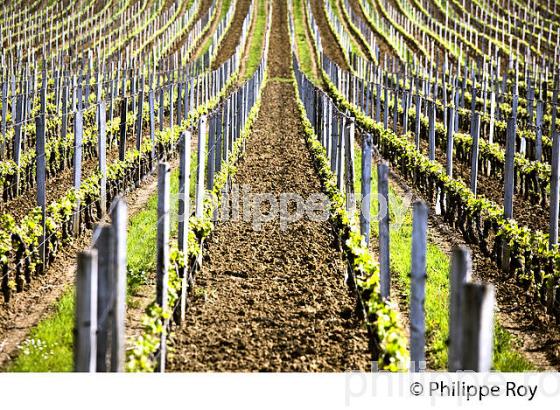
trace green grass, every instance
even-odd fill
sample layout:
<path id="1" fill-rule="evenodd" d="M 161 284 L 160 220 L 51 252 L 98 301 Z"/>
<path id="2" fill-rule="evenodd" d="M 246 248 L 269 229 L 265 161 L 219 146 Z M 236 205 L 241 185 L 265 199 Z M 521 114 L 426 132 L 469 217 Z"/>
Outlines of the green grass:
<path id="1" fill-rule="evenodd" d="M 29 337 L 21 344 L 19 353 L 7 370 L 11 372 L 65 372 L 72 371 L 73 365 L 73 338 L 74 314 L 74 288 L 72 285 L 63 295 L 55 305 L 53 313 L 44 319 L 31 331 Z M 127 284 L 127 291 L 128 299 L 134 295 L 139 286 L 148 283 L 155 269 L 156 248 L 157 192 L 150 196 L 146 208 L 134 215 L 129 222 L 127 238 Z M 171 236 L 177 231 L 177 214 L 178 204 L 175 199 L 178 192 L 178 169 L 171 172 L 171 216 Z M 192 198 L 195 192 L 197 155 L 193 152 L 191 162 L 191 183 L 190 190 Z"/>
<path id="2" fill-rule="evenodd" d="M 301 70 L 316 84 L 320 84 L 314 69 L 314 62 L 312 57 L 313 53 L 307 40 L 306 32 L 307 22 L 305 21 L 306 17 L 303 11 L 302 0 L 294 0 L 293 5 L 293 9 L 295 24 L 295 35 Z"/>
<path id="3" fill-rule="evenodd" d="M 16 360 L 6 369 L 11 372 L 68 372 L 73 370 L 73 348 L 74 302 L 74 289 L 67 291 L 57 303 L 53 314 L 38 324 L 31 332 L 29 336 L 22 344 Z"/>
<path id="4" fill-rule="evenodd" d="M 248 80 L 253 74 L 259 66 L 263 49 L 266 21 L 267 2 L 264 0 L 257 0 L 257 16 L 252 37 L 250 38 L 249 53 L 246 60 L 245 67 L 245 71 L 243 81 Z"/>
<path id="5" fill-rule="evenodd" d="M 443 370 L 447 368 L 447 348 L 446 341 L 448 336 L 449 262 L 449 256 L 434 243 L 429 240 L 427 251 L 427 275 L 425 304 L 426 320 L 427 359 L 430 369 Z M 392 224 L 390 234 L 390 250 L 392 279 L 404 293 L 408 307 L 410 284 L 412 224 L 412 208 L 390 185 L 390 218 Z M 516 351 L 516 342 L 511 334 L 496 323 L 494 340 L 494 369 L 506 372 L 535 371 L 535 367 Z M 360 192 L 361 167 L 361 148 L 356 145 L 355 168 L 356 181 L 355 186 L 356 192 Z M 374 163 L 372 167 L 372 192 L 377 193 L 377 168 Z M 376 195 L 372 195 L 372 216 L 376 215 L 378 205 Z M 372 217 L 372 237 L 376 237 L 378 233 L 378 224 L 373 222 L 375 218 Z M 394 223 L 399 221 L 403 223 Z"/>

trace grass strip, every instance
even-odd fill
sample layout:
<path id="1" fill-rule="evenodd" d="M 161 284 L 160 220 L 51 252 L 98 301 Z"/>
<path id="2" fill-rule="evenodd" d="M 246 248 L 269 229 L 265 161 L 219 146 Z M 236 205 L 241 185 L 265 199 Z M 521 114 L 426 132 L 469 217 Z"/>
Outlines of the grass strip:
<path id="1" fill-rule="evenodd" d="M 449 309 L 448 305 L 449 297 L 449 268 L 450 258 L 439 246 L 432 241 L 428 240 L 427 255 L 427 273 L 425 307 L 426 315 L 426 354 L 429 368 L 435 370 L 447 370 L 447 348 Z M 408 306 L 410 295 L 411 246 L 412 236 L 412 204 L 405 201 L 390 182 L 389 193 L 390 219 L 391 223 L 390 236 L 390 255 L 392 280 L 396 283 L 396 287 L 403 291 Z M 504 372 L 511 372 L 534 371 L 535 367 L 521 354 L 516 349 L 516 339 L 496 321 L 494 335 L 494 346 L 493 369 Z M 371 200 L 372 219 L 371 228 L 372 236 L 378 237 L 378 226 L 375 216 L 378 208 L 377 193 L 377 168 L 374 162 L 372 167 Z M 361 189 L 361 147 L 355 146 L 355 190 L 358 194 Z"/>
<path id="2" fill-rule="evenodd" d="M 17 356 L 6 370 L 10 372 L 69 372 L 73 370 L 73 340 L 75 287 L 71 285 L 54 306 L 54 311 L 44 319 L 31 331 L 29 336 L 21 345 Z M 131 299 L 142 285 L 149 284 L 155 272 L 156 255 L 157 191 L 150 196 L 145 208 L 130 218 L 127 234 L 127 299 Z M 178 201 L 171 200 L 171 235 L 175 234 L 177 227 Z M 171 175 L 171 199 L 176 198 L 178 191 L 178 169 L 174 169 Z M 191 176 L 196 176 L 197 158 L 196 153 L 192 153 L 191 166 Z M 195 191 L 196 178 L 191 177 L 191 183 L 190 190 L 192 199 Z"/>
<path id="3" fill-rule="evenodd" d="M 251 78 L 254 73 L 259 66 L 264 45 L 264 38 L 266 26 L 266 22 L 267 0 L 257 0 L 257 15 L 253 32 L 250 41 L 249 51 L 245 65 L 244 77 L 240 80 L 243 82 Z"/>

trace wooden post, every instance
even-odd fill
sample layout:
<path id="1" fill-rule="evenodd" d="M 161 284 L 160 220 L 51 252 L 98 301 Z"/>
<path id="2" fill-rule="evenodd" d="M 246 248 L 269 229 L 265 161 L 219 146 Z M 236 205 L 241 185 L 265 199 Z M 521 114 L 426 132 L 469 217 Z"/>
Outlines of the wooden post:
<path id="1" fill-rule="evenodd" d="M 96 368 L 97 372 L 106 372 L 108 368 L 107 364 L 107 352 L 109 344 L 109 333 L 112 327 L 112 323 L 114 312 L 112 304 L 112 293 L 116 287 L 113 281 L 111 266 L 113 249 L 112 246 L 112 229 L 110 225 L 98 225 L 94 232 L 93 248 L 97 251 L 97 272 L 98 276 L 97 289 L 97 315 L 98 331 L 97 329 Z"/>
<path id="2" fill-rule="evenodd" d="M 361 192 L 362 196 L 360 218 L 360 227 L 361 233 L 364 237 L 367 245 L 369 245 L 370 239 L 371 209 L 370 211 L 371 203 L 371 181 L 372 159 L 372 137 L 369 133 L 364 135 L 362 141 L 362 164 L 361 187 Z"/>
<path id="3" fill-rule="evenodd" d="M 126 254 L 127 250 L 127 206 L 125 201 L 118 196 L 115 200 L 111 215 L 112 219 L 112 244 L 111 263 L 112 281 L 115 298 L 113 308 L 113 319 L 111 325 L 111 372 L 124 372 L 125 358 L 125 318 L 126 312 L 127 258 Z"/>
<path id="4" fill-rule="evenodd" d="M 454 149 L 453 151 L 454 141 L 454 110 L 451 106 L 447 108 L 448 112 L 447 137 L 447 149 L 446 168 L 446 172 L 449 177 L 452 177 L 453 171 L 453 157 Z"/>
<path id="5" fill-rule="evenodd" d="M 126 134 L 127 132 L 127 128 L 126 124 L 127 120 L 127 108 L 128 104 L 127 101 L 127 97 L 123 97 L 121 105 L 120 120 L 120 129 L 119 152 L 119 160 L 124 162 L 126 152 L 127 138 Z"/>
<path id="6" fill-rule="evenodd" d="M 4 81 L 2 84 L 2 108 L 0 128 L 0 133 L 2 136 L 2 141 L 0 149 L 0 160 L 4 160 L 6 145 L 7 121 L 8 99 L 7 100 L 8 86 L 8 81 Z"/>
<path id="7" fill-rule="evenodd" d="M 19 187 L 20 173 L 19 169 L 21 157 L 22 133 L 23 121 L 24 99 L 23 95 L 18 95 L 16 105 L 16 114 L 14 127 L 15 129 L 14 141 L 13 152 L 13 159 L 17 167 L 15 185 L 15 190 L 16 196 L 19 195 Z"/>
<path id="8" fill-rule="evenodd" d="M 79 110 L 75 113 L 74 122 L 74 132 L 75 136 L 74 151 L 74 188 L 76 191 L 80 189 L 81 185 L 83 141 L 83 114 L 81 110 Z M 78 236 L 80 232 L 80 203 L 78 200 L 73 218 L 73 227 L 74 235 Z"/>
<path id="9" fill-rule="evenodd" d="M 95 372 L 96 368 L 96 357 L 97 309 L 97 250 L 88 250 L 78 254 L 78 263 L 76 279 L 76 320 L 74 332 L 74 368 L 76 372 Z"/>
<path id="10" fill-rule="evenodd" d="M 198 133 L 198 170 L 197 174 L 196 197 L 195 216 L 198 218 L 202 218 L 203 214 L 204 196 L 205 185 L 204 184 L 205 171 L 206 147 L 205 148 L 207 116 L 203 115 L 200 119 Z"/>
<path id="11" fill-rule="evenodd" d="M 162 308 L 164 312 L 168 310 L 168 285 L 169 263 L 169 246 L 170 224 L 170 167 L 168 163 L 163 162 L 159 164 L 158 175 L 158 211 L 157 234 L 157 256 L 156 271 L 157 279 L 156 292 L 157 304 Z M 165 372 L 166 357 L 167 319 L 164 324 L 160 340 L 160 350 L 158 364 L 158 371 Z"/>
<path id="12" fill-rule="evenodd" d="M 398 95 L 398 91 L 394 91 L 393 94 L 393 130 L 396 135 L 398 132 L 398 100 L 399 102 Z"/>
<path id="13" fill-rule="evenodd" d="M 104 100 L 99 102 L 98 109 L 98 162 L 101 175 L 100 182 L 100 203 L 103 214 L 106 212 L 107 206 L 107 196 L 106 192 L 107 184 L 107 174 L 106 151 L 106 109 Z"/>
<path id="14" fill-rule="evenodd" d="M 206 187 L 209 191 L 212 190 L 214 177 L 215 157 L 215 147 L 216 141 L 215 128 L 216 112 L 210 115 L 209 120 L 208 145 L 207 162 L 206 172 L 207 170 Z"/>
<path id="15" fill-rule="evenodd" d="M 151 162 L 151 167 L 152 171 L 154 170 L 156 161 L 155 130 L 155 109 L 154 94 L 154 90 L 150 88 L 148 96 L 149 107 L 150 129 L 150 140 L 152 145 Z"/>
<path id="16" fill-rule="evenodd" d="M 415 131 L 415 141 L 416 149 L 419 150 L 420 148 L 420 140 L 421 120 L 420 122 L 421 112 L 422 98 L 418 93 L 416 96 L 416 102 Z"/>
<path id="17" fill-rule="evenodd" d="M 214 166 L 215 172 L 219 173 L 221 171 L 222 161 L 222 149 L 223 145 L 222 128 L 223 127 L 222 122 L 222 117 L 223 113 L 222 110 L 222 106 L 219 106 L 216 116 L 217 115 L 215 124 L 216 140 L 214 159 Z"/>
<path id="18" fill-rule="evenodd" d="M 144 94 L 144 90 L 143 79 L 141 83 L 137 103 L 136 131 L 136 149 L 140 152 L 142 142 L 143 122 L 143 114 Z"/>
<path id="19" fill-rule="evenodd" d="M 389 92 L 387 84 L 384 90 L 384 106 L 385 104 L 384 110 L 384 114 L 383 121 L 384 129 L 387 130 L 388 128 L 389 105 Z"/>
<path id="20" fill-rule="evenodd" d="M 340 130 L 339 123 L 339 115 L 335 107 L 333 107 L 334 113 L 332 117 L 331 134 L 331 141 L 330 148 L 331 146 L 330 155 L 330 163 L 331 171 L 336 175 L 338 174 L 337 169 L 337 159 L 339 134 Z"/>
<path id="21" fill-rule="evenodd" d="M 425 313 L 424 309 L 425 293 L 426 271 L 427 229 L 428 209 L 426 204 L 421 201 L 415 201 L 413 208 L 412 252 L 411 275 L 410 316 L 410 345 L 411 371 L 416 372 L 425 366 Z"/>
<path id="22" fill-rule="evenodd" d="M 69 89 L 67 84 L 67 80 L 64 81 L 64 86 L 62 94 L 62 107 L 61 112 L 62 110 L 61 127 L 61 137 L 63 142 L 66 142 L 67 138 L 68 122 L 68 111 Z M 65 166 L 67 163 L 67 153 L 65 147 L 63 155 Z"/>
<path id="23" fill-rule="evenodd" d="M 515 118 L 508 118 L 507 125 L 505 161 L 504 186 L 505 191 L 504 200 L 504 217 L 508 219 L 513 218 L 513 206 L 514 184 L 515 184 L 514 177 L 514 160 L 516 140 L 516 129 Z"/>
<path id="24" fill-rule="evenodd" d="M 403 105 L 403 134 L 407 134 L 408 132 L 408 110 L 409 102 L 408 93 L 405 91 L 403 94 L 402 107 Z"/>
<path id="25" fill-rule="evenodd" d="M 178 223 L 178 248 L 184 255 L 184 263 L 185 267 L 180 270 L 180 276 L 182 280 L 181 298 L 181 302 L 180 314 L 178 320 L 179 325 L 184 321 L 186 312 L 186 300 L 188 287 L 191 281 L 188 272 L 188 241 L 190 208 L 190 170 L 191 154 L 190 150 L 192 135 L 191 131 L 188 130 L 182 133 L 179 150 L 180 161 L 179 168 L 179 201 L 178 210 L 179 214 Z"/>
<path id="26" fill-rule="evenodd" d="M 389 208 L 389 170 L 388 163 L 384 161 L 378 164 L 378 207 L 379 229 L 379 253 L 380 275 L 380 290 L 382 298 L 390 298 L 390 293 L 391 282 L 390 271 L 390 229 L 389 225 L 390 221 Z"/>
<path id="27" fill-rule="evenodd" d="M 345 146 L 347 129 L 346 131 L 346 117 L 342 114 L 341 120 L 340 135 L 338 139 L 337 160 L 337 186 L 340 191 L 344 193 L 345 156 L 346 150 Z"/>
<path id="28" fill-rule="evenodd" d="M 40 271 L 43 272 L 46 254 L 46 240 L 47 236 L 46 227 L 46 157 L 45 149 L 46 145 L 45 130 L 45 115 L 43 111 L 36 119 L 36 171 L 37 193 L 37 203 L 41 210 L 42 217 L 41 222 L 42 233 L 39 239 L 39 245 Z"/>
<path id="29" fill-rule="evenodd" d="M 471 170 L 470 187 L 472 192 L 476 195 L 477 191 L 478 162 L 479 152 L 480 125 L 480 113 L 474 112 L 472 120 L 472 126 L 471 135 L 472 139 L 471 154 Z"/>
<path id="30" fill-rule="evenodd" d="M 173 89 L 174 87 L 172 82 L 170 82 L 169 87 L 169 113 L 170 119 L 169 126 L 172 131 L 173 131 L 174 123 L 174 108 L 173 93 Z"/>
<path id="31" fill-rule="evenodd" d="M 159 93 L 160 91 L 159 98 L 159 130 L 163 132 L 164 126 L 164 87 L 162 84 L 160 87 Z"/>
<path id="32" fill-rule="evenodd" d="M 429 113 L 429 129 L 428 138 L 429 136 L 428 145 L 428 156 L 431 161 L 435 161 L 435 136 L 436 106 L 434 101 L 430 102 L 428 107 Z"/>
<path id="33" fill-rule="evenodd" d="M 350 215 L 353 215 L 355 209 L 354 180 L 354 151 L 355 129 L 355 122 L 354 118 L 349 118 L 348 131 L 346 135 L 345 148 L 345 153 L 346 163 L 345 167 L 347 171 L 345 177 L 346 208 Z"/>
<path id="34" fill-rule="evenodd" d="M 375 116 L 375 121 L 379 123 L 381 119 L 381 84 L 377 82 L 376 87 L 376 97 Z"/>
<path id="35" fill-rule="evenodd" d="M 449 324 L 448 371 L 453 372 L 461 370 L 462 352 L 462 322 L 464 314 L 462 310 L 464 285 L 471 280 L 472 271 L 472 267 L 470 251 L 467 247 L 461 246 L 454 246 L 452 254 L 450 277 Z"/>
<path id="36" fill-rule="evenodd" d="M 537 101 L 536 118 L 536 136 L 535 159 L 538 161 L 542 161 L 542 146 L 543 124 L 543 117 L 544 105 L 542 100 Z"/>
<path id="37" fill-rule="evenodd" d="M 492 364 L 493 338 L 493 314 L 495 297 L 494 296 L 494 286 L 485 284 L 466 283 L 463 287 L 463 298 L 462 343 L 462 359 L 461 370 L 467 371 L 484 372 L 490 371 Z"/>
<path id="38" fill-rule="evenodd" d="M 558 244 L 558 227 L 559 207 L 560 185 L 560 177 L 559 173 L 560 159 L 560 140 L 555 126 L 553 126 L 552 137 L 552 157 L 551 168 L 550 191 L 550 205 L 549 228 L 549 244 L 550 248 Z"/>

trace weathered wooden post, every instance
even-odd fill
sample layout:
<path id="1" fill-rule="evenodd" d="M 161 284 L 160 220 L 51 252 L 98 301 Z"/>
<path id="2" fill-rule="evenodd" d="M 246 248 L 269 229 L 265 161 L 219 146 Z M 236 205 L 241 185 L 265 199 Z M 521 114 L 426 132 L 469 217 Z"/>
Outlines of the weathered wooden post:
<path id="1" fill-rule="evenodd" d="M 165 313 L 168 309 L 168 292 L 169 258 L 170 212 L 170 167 L 168 163 L 163 162 L 159 164 L 158 173 L 158 212 L 157 235 L 157 249 L 156 272 L 157 279 L 156 288 L 156 299 L 157 303 Z M 165 372 L 166 358 L 166 345 L 168 320 L 165 319 L 160 339 L 160 348 L 158 361 L 157 365 L 159 372 Z"/>
<path id="2" fill-rule="evenodd" d="M 186 312 L 186 303 L 188 287 L 192 281 L 189 276 L 188 263 L 188 241 L 190 208 L 190 194 L 189 190 L 190 184 L 190 168 L 191 156 L 190 147 L 192 135 L 191 131 L 188 130 L 182 133 L 179 150 L 179 157 L 180 161 L 179 168 L 179 203 L 178 210 L 179 214 L 178 227 L 178 248 L 184 255 L 184 267 L 179 272 L 182 282 L 180 306 L 180 314 L 178 320 L 179 325 L 184 321 Z"/>
<path id="3" fill-rule="evenodd" d="M 506 142 L 505 163 L 504 186 L 505 191 L 504 200 L 504 216 L 509 219 L 513 217 L 513 211 L 514 179 L 514 160 L 516 140 L 516 129 L 515 118 L 508 118 L 507 125 Z"/>
<path id="4" fill-rule="evenodd" d="M 409 102 L 408 93 L 405 91 L 403 94 L 402 107 L 403 105 L 403 134 L 407 134 L 408 132 L 408 112 Z"/>
<path id="5" fill-rule="evenodd" d="M 480 113 L 474 112 L 472 120 L 472 126 L 471 135 L 472 139 L 471 154 L 471 168 L 470 189 L 476 196 L 477 190 L 478 164 L 479 150 L 480 126 Z"/>
<path id="6" fill-rule="evenodd" d="M 390 294 L 391 281 L 390 272 L 390 232 L 389 225 L 390 221 L 389 208 L 389 170 L 388 163 L 384 161 L 379 163 L 377 171 L 378 175 L 378 207 L 379 229 L 379 253 L 380 275 L 380 290 L 382 298 L 389 298 Z"/>
<path id="7" fill-rule="evenodd" d="M 206 180 L 206 187 L 209 191 L 212 190 L 215 170 L 215 146 L 216 142 L 215 129 L 216 112 L 210 114 L 209 119 L 208 146 L 206 172 L 207 175 Z"/>
<path id="8" fill-rule="evenodd" d="M 421 113 L 422 98 L 418 93 L 416 96 L 416 100 L 415 127 L 415 141 L 416 149 L 419 150 L 420 148 L 420 143 L 421 121 L 420 122 Z"/>
<path id="9" fill-rule="evenodd" d="M 349 118 L 348 123 L 348 132 L 346 133 L 345 152 L 346 165 L 345 182 L 346 204 L 346 208 L 350 215 L 353 215 L 355 208 L 354 181 L 355 177 L 354 172 L 354 151 L 355 129 L 355 122 L 354 118 Z"/>
<path id="10" fill-rule="evenodd" d="M 383 121 L 384 129 L 387 130 L 388 128 L 388 120 L 390 103 L 389 98 L 389 92 L 388 85 L 387 83 L 384 89 L 384 106 L 385 104 L 384 111 Z"/>
<path id="11" fill-rule="evenodd" d="M 371 212 L 371 182 L 372 160 L 372 136 L 368 133 L 363 135 L 362 144 L 362 164 L 361 187 L 361 192 L 362 196 L 360 218 L 360 230 L 365 239 L 366 242 L 369 246 L 370 238 Z"/>
<path id="12" fill-rule="evenodd" d="M 128 104 L 126 95 L 121 102 L 120 123 L 120 127 L 119 150 L 119 160 L 124 162 L 126 152 L 127 138 L 127 124 L 126 126 L 127 120 L 127 110 Z"/>
<path id="13" fill-rule="evenodd" d="M 493 314 L 495 298 L 493 285 L 484 284 L 467 283 L 463 286 L 462 309 L 463 313 L 462 328 L 462 359 L 461 370 L 467 371 L 484 372 L 490 371 L 492 364 L 493 338 Z"/>
<path id="14" fill-rule="evenodd" d="M 410 315 L 410 344 L 411 372 L 417 372 L 425 367 L 425 313 L 424 309 L 425 293 L 426 271 L 427 229 L 428 209 L 425 203 L 421 201 L 416 201 L 413 206 L 412 254 L 411 273 Z"/>
<path id="15" fill-rule="evenodd" d="M 13 154 L 13 159 L 17 167 L 16 173 L 15 184 L 15 192 L 16 196 L 19 195 L 20 171 L 21 154 L 22 146 L 22 134 L 23 120 L 24 102 L 24 98 L 22 95 L 18 95 L 16 99 L 16 109 L 15 107 L 16 114 L 14 122 L 14 127 L 15 131 L 14 136 L 14 143 L 12 152 Z"/>
<path id="16" fill-rule="evenodd" d="M 82 165 L 83 139 L 83 115 L 82 111 L 78 109 L 79 110 L 75 113 L 74 122 L 74 132 L 75 136 L 74 151 L 74 167 L 73 182 L 74 188 L 77 192 L 81 187 Z M 76 208 L 73 217 L 73 227 L 74 235 L 78 236 L 80 232 L 80 209 L 81 205 L 79 200 L 76 203 Z"/>
<path id="17" fill-rule="evenodd" d="M 513 203 L 515 183 L 515 174 L 514 163 L 516 139 L 516 121 L 514 117 L 512 117 L 507 120 L 506 147 L 505 158 L 504 185 L 504 216 L 507 220 L 513 218 Z M 509 247 L 506 240 L 502 245 L 502 269 L 508 271 L 509 269 L 510 256 Z"/>
<path id="18" fill-rule="evenodd" d="M 8 92 L 8 81 L 4 81 L 2 84 L 2 108 L 0 128 L 0 133 L 2 136 L 2 140 L 0 150 L 0 160 L 4 160 L 6 145 L 7 121 L 8 99 L 7 100 Z"/>
<path id="19" fill-rule="evenodd" d="M 43 272 L 45 263 L 46 251 L 46 240 L 47 236 L 46 227 L 46 156 L 45 148 L 46 146 L 45 129 L 45 113 L 44 109 L 45 105 L 42 105 L 41 113 L 36 117 L 36 171 L 37 193 L 37 203 L 41 210 L 41 223 L 42 233 L 39 239 L 39 257 L 41 262 L 39 268 L 41 272 Z"/>
<path id="20" fill-rule="evenodd" d="M 203 214 L 204 195 L 205 185 L 204 186 L 205 168 L 206 152 L 205 147 L 207 118 L 204 114 L 199 121 L 198 136 L 198 167 L 196 191 L 196 197 L 195 216 L 198 218 L 202 218 Z"/>
<path id="21" fill-rule="evenodd" d="M 453 248 L 451 263 L 449 303 L 449 327 L 448 370 L 451 372 L 461 370 L 462 354 L 462 321 L 464 316 L 463 307 L 463 300 L 464 285 L 471 280 L 472 271 L 472 267 L 470 251 L 467 247 L 461 246 L 457 246 Z"/>
<path id="22" fill-rule="evenodd" d="M 97 334 L 97 347 L 96 372 L 106 372 L 108 368 L 107 364 L 107 352 L 109 344 L 109 334 L 112 327 L 112 323 L 114 312 L 113 302 L 111 297 L 116 285 L 113 281 L 111 265 L 113 248 L 112 247 L 112 235 L 113 231 L 111 225 L 99 225 L 95 228 L 92 248 L 97 251 L 97 271 L 98 275 L 97 290 L 97 321 L 98 325 Z"/>
<path id="23" fill-rule="evenodd" d="M 551 168 L 550 191 L 550 204 L 549 227 L 549 244 L 550 248 L 558 244 L 558 228 L 559 206 L 560 184 L 559 165 L 560 167 L 560 140 L 555 126 L 553 126 L 552 137 L 552 157 Z"/>
<path id="24" fill-rule="evenodd" d="M 544 104 L 542 100 L 537 101 L 536 118 L 536 128 L 535 132 L 536 134 L 535 157 L 536 161 L 542 161 L 542 146 L 543 124 L 543 120 Z"/>
<path id="25" fill-rule="evenodd" d="M 446 174 L 450 177 L 452 177 L 453 171 L 454 136 L 454 118 L 455 118 L 454 114 L 454 110 L 451 106 L 447 108 L 448 112 L 447 137 L 447 144 L 446 167 Z"/>
<path id="26" fill-rule="evenodd" d="M 375 115 L 375 121 L 379 123 L 381 119 L 381 84 L 378 82 L 376 85 L 376 96 Z"/>
<path id="27" fill-rule="evenodd" d="M 334 114 L 332 117 L 332 121 L 331 130 L 332 132 L 330 137 L 331 141 L 330 148 L 331 146 L 330 153 L 330 163 L 331 171 L 336 175 L 338 174 L 337 169 L 337 155 L 338 151 L 340 127 L 339 122 L 339 114 L 336 109 L 337 108 L 333 106 Z"/>
<path id="28" fill-rule="evenodd" d="M 98 163 L 101 176 L 100 179 L 100 202 L 102 213 L 105 214 L 107 207 L 107 174 L 106 151 L 106 107 L 104 101 L 100 101 L 98 107 Z"/>
<path id="29" fill-rule="evenodd" d="M 435 142 L 435 135 L 436 107 L 435 102 L 431 101 L 428 105 L 429 115 L 428 150 L 428 156 L 431 161 L 435 161 L 435 149 L 436 151 Z"/>
<path id="30" fill-rule="evenodd" d="M 158 106 L 159 114 L 158 112 L 159 129 L 161 131 L 163 131 L 164 127 L 164 109 L 165 97 L 164 86 L 161 82 L 161 77 L 159 77 L 159 83 L 161 84 L 159 88 L 159 108 Z"/>
<path id="31" fill-rule="evenodd" d="M 126 202 L 122 198 L 117 197 L 112 208 L 111 216 L 112 222 L 111 227 L 112 231 L 111 236 L 112 249 L 111 256 L 111 264 L 112 284 L 114 293 L 113 316 L 111 324 L 111 372 L 124 372 L 125 356 L 125 329 L 127 270 L 127 228 L 128 222 Z"/>
<path id="32" fill-rule="evenodd" d="M 342 192 L 344 192 L 344 188 L 345 162 L 345 156 L 346 150 L 345 146 L 347 129 L 346 131 L 346 119 L 345 115 L 342 115 L 341 120 L 340 135 L 338 140 L 337 159 L 337 168 L 336 166 L 337 174 L 337 183 L 338 189 Z"/>
<path id="33" fill-rule="evenodd" d="M 138 151 L 140 151 L 142 143 L 143 123 L 143 116 L 144 94 L 144 83 L 143 78 L 140 82 L 140 89 L 138 93 L 137 105 L 136 124 L 136 133 L 135 146 Z"/>
<path id="34" fill-rule="evenodd" d="M 74 370 L 77 372 L 95 372 L 96 370 L 97 303 L 97 250 L 87 250 L 78 254 L 78 262 L 76 280 L 76 319 L 74 333 Z"/>

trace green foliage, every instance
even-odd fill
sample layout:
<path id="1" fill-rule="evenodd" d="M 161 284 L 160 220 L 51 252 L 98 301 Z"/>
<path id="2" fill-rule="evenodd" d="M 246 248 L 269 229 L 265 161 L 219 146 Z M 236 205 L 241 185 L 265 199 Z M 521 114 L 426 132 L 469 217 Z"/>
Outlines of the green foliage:
<path id="1" fill-rule="evenodd" d="M 330 169 L 329 161 L 324 148 L 318 140 L 309 121 L 306 116 L 304 106 L 298 98 L 298 104 L 305 131 L 306 140 L 324 189 L 331 202 L 331 221 L 338 231 L 344 245 L 344 249 L 361 291 L 366 305 L 368 316 L 368 324 L 372 327 L 379 350 L 378 364 L 380 370 L 393 371 L 399 371 L 408 368 L 409 357 L 406 338 L 396 312 L 393 307 L 381 298 L 379 286 L 379 267 L 373 255 L 368 249 L 364 239 L 346 211 L 344 196 L 337 188 L 335 177 Z"/>

